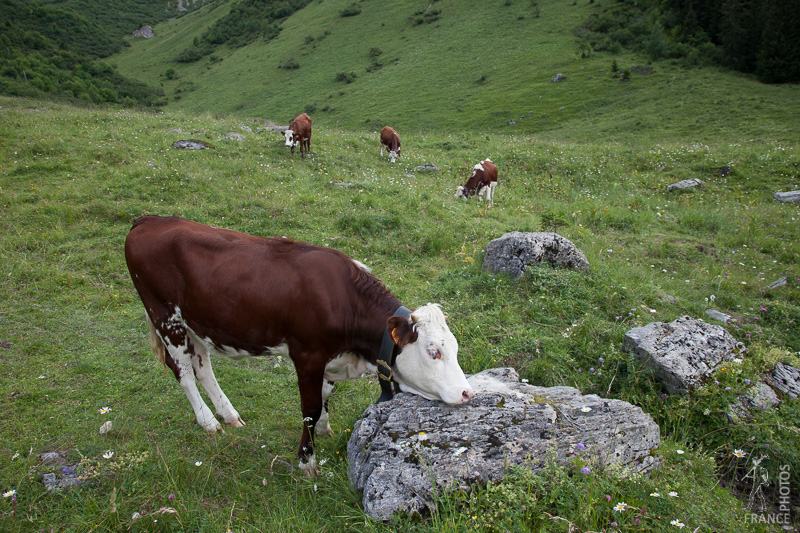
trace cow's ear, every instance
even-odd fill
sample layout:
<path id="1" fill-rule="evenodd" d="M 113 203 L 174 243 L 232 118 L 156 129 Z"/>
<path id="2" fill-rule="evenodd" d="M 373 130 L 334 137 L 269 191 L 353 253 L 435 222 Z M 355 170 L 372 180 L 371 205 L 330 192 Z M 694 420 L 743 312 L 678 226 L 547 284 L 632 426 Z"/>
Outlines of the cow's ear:
<path id="1" fill-rule="evenodd" d="M 282 136 L 286 136 L 285 135 L 286 130 L 281 130 L 280 133 Z"/>
<path id="2" fill-rule="evenodd" d="M 407 318 L 399 316 L 391 316 L 387 322 L 388 331 L 393 341 L 401 349 L 407 344 L 415 342 L 418 336 L 417 332 L 412 327 Z"/>

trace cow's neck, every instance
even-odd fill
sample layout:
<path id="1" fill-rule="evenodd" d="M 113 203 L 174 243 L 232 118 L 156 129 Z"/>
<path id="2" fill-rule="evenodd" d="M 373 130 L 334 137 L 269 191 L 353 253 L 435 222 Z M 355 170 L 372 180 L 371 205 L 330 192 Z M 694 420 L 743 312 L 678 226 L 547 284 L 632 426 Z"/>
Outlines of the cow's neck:
<path id="1" fill-rule="evenodd" d="M 378 403 L 384 402 L 392 399 L 394 394 L 394 382 L 392 368 L 394 365 L 396 356 L 395 351 L 395 344 L 390 335 L 387 326 L 384 331 L 380 349 L 377 360 L 377 371 L 381 388 L 381 394 L 377 402 Z M 400 316 L 407 318 L 411 315 L 412 311 L 401 305 L 391 316 Z"/>

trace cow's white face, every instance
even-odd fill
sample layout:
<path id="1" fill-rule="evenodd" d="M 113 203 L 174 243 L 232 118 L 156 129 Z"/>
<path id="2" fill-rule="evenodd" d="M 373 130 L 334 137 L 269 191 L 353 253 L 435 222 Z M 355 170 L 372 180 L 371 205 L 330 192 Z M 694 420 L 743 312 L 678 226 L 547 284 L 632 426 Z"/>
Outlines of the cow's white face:
<path id="1" fill-rule="evenodd" d="M 402 391 L 417 394 L 427 399 L 440 400 L 450 405 L 460 405 L 468 402 L 474 393 L 457 361 L 458 343 L 446 324 L 445 317 L 438 305 L 429 304 L 419 308 L 412 313 L 409 324 L 416 335 L 416 339 L 402 346 L 402 351 L 398 354 L 394 367 L 394 376 Z"/>
<path id="2" fill-rule="evenodd" d="M 466 191 L 465 193 L 466 190 L 464 186 L 458 186 L 455 195 L 456 198 L 467 198 Z"/>
<path id="3" fill-rule="evenodd" d="M 391 151 L 391 149 L 388 153 L 389 159 L 391 163 L 395 163 L 398 156 L 398 152 L 396 151 Z"/>
<path id="4" fill-rule="evenodd" d="M 285 146 L 290 147 L 296 146 L 297 142 L 295 141 L 294 134 L 293 130 L 288 129 L 283 131 L 283 135 L 285 136 Z"/>

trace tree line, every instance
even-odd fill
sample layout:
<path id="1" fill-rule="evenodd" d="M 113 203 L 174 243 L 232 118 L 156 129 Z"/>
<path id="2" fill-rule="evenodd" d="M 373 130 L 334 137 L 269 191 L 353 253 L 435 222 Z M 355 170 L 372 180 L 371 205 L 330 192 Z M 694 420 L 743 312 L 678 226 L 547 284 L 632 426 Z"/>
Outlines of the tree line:
<path id="1" fill-rule="evenodd" d="M 39 98 L 52 97 L 101 103 L 116 103 L 151 106 L 166 103 L 162 91 L 120 75 L 115 68 L 97 61 L 120 51 L 128 43 L 122 38 L 145 24 L 155 24 L 171 15 L 165 11 L 163 0 L 117 0 L 111 9 L 105 0 L 44 0 L 40 1 L 0 0 L 0 93 L 4 94 Z"/>
<path id="2" fill-rule="evenodd" d="M 800 3 L 796 0 L 606 0 L 597 4 L 599 10 L 577 30 L 581 37 L 597 51 L 619 51 L 623 48 L 632 48 L 647 53 L 652 59 L 669 58 L 679 59 L 690 65 L 708 63 L 720 65 L 749 74 L 753 74 L 766 83 L 800 82 Z"/>
<path id="3" fill-rule="evenodd" d="M 192 46 L 182 51 L 174 59 L 179 62 L 193 62 L 213 53 L 217 46 L 225 45 L 235 48 L 241 47 L 251 43 L 258 39 L 270 40 L 277 36 L 280 31 L 280 21 L 306 6 L 311 0 L 241 0 L 231 7 L 229 14 L 219 19 L 201 36 L 194 39 Z"/>

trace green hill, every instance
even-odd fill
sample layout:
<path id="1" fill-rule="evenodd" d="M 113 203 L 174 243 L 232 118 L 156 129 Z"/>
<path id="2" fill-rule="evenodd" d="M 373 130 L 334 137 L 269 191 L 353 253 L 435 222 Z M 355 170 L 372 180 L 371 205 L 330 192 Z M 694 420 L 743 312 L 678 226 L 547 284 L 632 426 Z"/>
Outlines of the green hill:
<path id="1" fill-rule="evenodd" d="M 543 135 L 550 139 L 589 142 L 733 142 L 743 139 L 785 140 L 796 136 L 796 116 L 800 115 L 800 88 L 796 85 L 764 85 L 753 77 L 715 67 L 683 68 L 678 60 L 662 60 L 647 66 L 648 58 L 631 52 L 599 53 L 582 48 L 576 30 L 600 8 L 591 2 L 507 1 L 404 0 L 393 2 L 331 0 L 315 1 L 284 20 L 277 38 L 267 41 L 261 39 L 242 47 L 219 46 L 213 53 L 194 63 L 178 63 L 174 59 L 230 11 L 231 3 L 214 3 L 175 21 L 157 25 L 155 38 L 134 40 L 123 52 L 111 58 L 122 74 L 164 89 L 169 108 L 263 118 L 286 124 L 297 112 L 308 111 L 316 125 L 369 130 L 380 124 L 393 124 L 399 131 L 450 130 L 462 129 Z M 560 72 L 565 78 L 560 83 L 549 81 Z M 612 72 L 614 65 L 626 73 L 624 77 Z M 765 121 L 751 120 L 755 112 Z"/>

